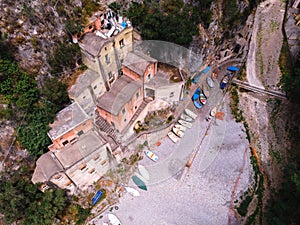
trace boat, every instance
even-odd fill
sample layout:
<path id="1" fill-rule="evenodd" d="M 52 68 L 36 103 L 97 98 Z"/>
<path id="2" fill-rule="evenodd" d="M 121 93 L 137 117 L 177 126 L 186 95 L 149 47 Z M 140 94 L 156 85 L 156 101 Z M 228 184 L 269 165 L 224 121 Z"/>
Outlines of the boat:
<path id="1" fill-rule="evenodd" d="M 103 225 L 108 225 L 108 224 L 104 222 Z"/>
<path id="2" fill-rule="evenodd" d="M 239 70 L 239 68 L 234 66 L 229 66 L 228 65 L 227 70 L 235 72 Z"/>
<path id="3" fill-rule="evenodd" d="M 198 109 L 201 109 L 202 107 L 201 103 L 197 101 L 193 101 L 194 106 Z"/>
<path id="4" fill-rule="evenodd" d="M 213 118 L 216 114 L 217 112 L 217 107 L 216 106 L 214 107 L 213 108 L 210 112 L 210 114 Z"/>
<path id="5" fill-rule="evenodd" d="M 146 150 L 145 153 L 147 156 L 148 157 L 152 160 L 156 162 L 158 160 L 158 156 L 149 150 Z"/>
<path id="6" fill-rule="evenodd" d="M 151 179 L 150 178 L 149 172 L 147 170 L 144 166 L 140 165 L 138 165 L 138 169 L 141 175 L 147 180 Z"/>
<path id="7" fill-rule="evenodd" d="M 170 139 L 175 143 L 176 143 L 180 140 L 179 139 L 173 132 L 170 132 L 167 134 Z"/>
<path id="8" fill-rule="evenodd" d="M 113 225 L 122 225 L 120 221 L 114 214 L 110 213 L 108 215 L 109 222 Z"/>
<path id="9" fill-rule="evenodd" d="M 221 89 L 224 89 L 227 85 L 229 81 L 229 76 L 227 75 L 225 75 L 222 80 L 220 86 Z"/>
<path id="10" fill-rule="evenodd" d="M 177 136 L 181 138 L 182 137 L 184 136 L 184 132 L 182 131 L 178 128 L 173 127 L 172 130 Z"/>
<path id="11" fill-rule="evenodd" d="M 180 118 L 186 121 L 191 122 L 193 119 L 187 115 L 185 114 L 181 114 Z"/>
<path id="12" fill-rule="evenodd" d="M 193 102 L 194 101 L 198 99 L 200 95 L 201 91 L 201 89 L 199 88 L 197 88 L 194 93 L 192 97 Z"/>
<path id="13" fill-rule="evenodd" d="M 207 76 L 206 80 L 208 85 L 209 85 L 210 88 L 213 88 L 214 86 L 214 82 L 211 77 Z"/>
<path id="14" fill-rule="evenodd" d="M 140 195 L 140 194 L 136 189 L 129 187 L 125 187 L 125 190 L 130 194 L 135 197 L 141 196 Z"/>
<path id="15" fill-rule="evenodd" d="M 198 118 L 197 117 L 197 114 L 196 114 L 192 111 L 188 109 L 186 109 L 184 110 L 187 115 L 194 119 Z"/>
<path id="16" fill-rule="evenodd" d="M 146 191 L 147 189 L 146 185 L 145 184 L 140 178 L 135 175 L 132 177 L 133 182 L 141 189 Z"/>
<path id="17" fill-rule="evenodd" d="M 200 96 L 200 101 L 202 105 L 205 105 L 207 100 L 207 99 L 203 93 L 201 93 Z"/>
<path id="18" fill-rule="evenodd" d="M 178 128 L 182 131 L 184 132 L 188 129 L 187 128 L 177 123 L 177 124 L 174 125 L 174 127 Z"/>
<path id="19" fill-rule="evenodd" d="M 144 182 L 146 184 L 147 184 L 149 180 L 147 180 L 141 175 L 139 174 L 141 173 L 135 172 L 134 175 Z"/>
<path id="20" fill-rule="evenodd" d="M 186 121 L 182 120 L 180 120 L 179 118 L 178 123 L 188 128 L 191 128 L 192 126 L 192 124 Z"/>

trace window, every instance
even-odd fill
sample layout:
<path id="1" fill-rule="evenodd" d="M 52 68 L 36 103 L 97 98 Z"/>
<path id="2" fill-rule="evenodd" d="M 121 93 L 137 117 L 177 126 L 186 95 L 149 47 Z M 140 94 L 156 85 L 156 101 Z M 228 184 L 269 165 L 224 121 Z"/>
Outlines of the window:
<path id="1" fill-rule="evenodd" d="M 96 171 L 95 170 L 93 167 L 90 171 L 89 169 L 89 173 L 92 174 Z"/>
<path id="2" fill-rule="evenodd" d="M 122 109 L 122 114 L 125 114 L 126 112 L 125 108 Z"/>
<path id="3" fill-rule="evenodd" d="M 174 97 L 174 92 L 170 92 L 170 98 Z"/>
<path id="4" fill-rule="evenodd" d="M 109 79 L 113 78 L 112 72 L 110 72 L 112 71 L 108 72 L 108 75 Z"/>
<path id="5" fill-rule="evenodd" d="M 137 107 L 137 106 L 134 107 L 136 111 Z"/>
<path id="6" fill-rule="evenodd" d="M 124 39 L 121 39 L 119 42 L 120 48 L 123 48 L 125 46 L 124 43 Z"/>
<path id="7" fill-rule="evenodd" d="M 67 140 L 65 141 L 61 144 L 66 145 L 70 142 Z"/>
<path id="8" fill-rule="evenodd" d="M 95 89 L 97 88 L 97 85 L 96 85 L 92 88 Z"/>
<path id="9" fill-rule="evenodd" d="M 105 160 L 101 162 L 101 165 L 103 165 L 107 163 L 107 160 Z"/>
<path id="10" fill-rule="evenodd" d="M 49 189 L 49 186 L 47 184 L 43 184 L 41 185 L 41 189 L 44 193 L 45 190 Z"/>
<path id="11" fill-rule="evenodd" d="M 85 96 L 81 97 L 84 99 L 87 97 Z"/>
<path id="12" fill-rule="evenodd" d="M 94 161 L 98 161 L 102 159 L 101 158 L 99 155 L 95 157 L 94 160 Z"/>
<path id="13" fill-rule="evenodd" d="M 78 132 L 78 136 L 80 136 L 84 134 L 84 132 L 82 130 Z"/>
<path id="14" fill-rule="evenodd" d="M 125 122 L 128 120 L 124 119 L 124 123 Z"/>
<path id="15" fill-rule="evenodd" d="M 81 164 L 79 168 L 81 171 L 85 170 L 87 167 L 86 163 L 82 164 Z"/>
<path id="16" fill-rule="evenodd" d="M 54 177 L 55 178 L 53 179 L 58 181 L 62 179 L 62 176 L 61 175 L 57 175 Z"/>
<path id="17" fill-rule="evenodd" d="M 139 97 L 139 92 L 137 92 L 136 95 L 136 99 L 140 98 Z"/>
<path id="18" fill-rule="evenodd" d="M 92 29 L 94 27 L 91 25 L 89 25 L 89 29 Z"/>
<path id="19" fill-rule="evenodd" d="M 68 181 L 66 184 L 67 187 L 71 187 L 73 185 L 71 181 Z"/>
<path id="20" fill-rule="evenodd" d="M 151 74 L 148 74 L 147 79 L 149 81 L 151 77 Z"/>
<path id="21" fill-rule="evenodd" d="M 108 54 L 105 55 L 105 60 L 106 64 L 109 64 L 110 62 Z"/>

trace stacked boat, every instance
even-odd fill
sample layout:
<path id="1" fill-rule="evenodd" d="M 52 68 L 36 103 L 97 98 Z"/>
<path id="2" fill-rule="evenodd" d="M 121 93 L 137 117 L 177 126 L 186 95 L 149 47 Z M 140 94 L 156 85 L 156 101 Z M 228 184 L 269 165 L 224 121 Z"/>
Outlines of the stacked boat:
<path id="1" fill-rule="evenodd" d="M 186 130 L 192 127 L 192 123 L 191 122 L 197 118 L 197 115 L 195 113 L 188 109 L 185 109 L 185 111 L 182 115 L 181 113 L 180 119 L 179 119 L 177 124 L 175 124 L 171 131 L 168 133 L 168 137 L 175 143 L 176 143 L 180 140 L 179 139 L 183 137 Z"/>

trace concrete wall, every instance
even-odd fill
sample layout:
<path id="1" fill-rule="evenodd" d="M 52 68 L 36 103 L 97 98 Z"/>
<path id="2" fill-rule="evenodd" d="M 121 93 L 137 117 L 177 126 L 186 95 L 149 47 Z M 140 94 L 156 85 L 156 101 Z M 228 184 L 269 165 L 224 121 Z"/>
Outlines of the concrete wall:
<path id="1" fill-rule="evenodd" d="M 179 102 L 180 100 L 181 95 L 183 88 L 183 82 L 179 82 L 181 83 L 172 83 L 167 86 L 161 87 L 156 89 L 155 92 L 155 98 L 157 99 L 161 99 L 170 102 Z"/>

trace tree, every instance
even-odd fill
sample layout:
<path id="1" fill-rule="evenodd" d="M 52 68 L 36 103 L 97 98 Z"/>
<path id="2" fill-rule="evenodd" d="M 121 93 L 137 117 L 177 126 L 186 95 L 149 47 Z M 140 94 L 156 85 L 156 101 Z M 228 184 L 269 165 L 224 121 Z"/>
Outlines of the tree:
<path id="1" fill-rule="evenodd" d="M 50 78 L 48 77 L 43 80 L 43 84 L 41 90 L 42 97 L 44 97 L 47 101 L 51 103 L 53 110 L 55 113 L 60 110 L 69 103 L 69 99 L 67 91 L 67 86 L 56 78 L 57 77 Z"/>
<path id="2" fill-rule="evenodd" d="M 126 13 L 132 22 L 134 26 L 140 28 L 143 38 L 147 40 L 160 40 L 172 42 L 184 46 L 188 46 L 192 40 L 194 35 L 198 34 L 198 25 L 200 21 L 199 12 L 194 6 L 188 4 L 184 4 L 182 0 L 169 0 L 164 2 L 160 5 L 156 2 L 152 0 L 141 3 L 137 3 L 133 2 L 130 6 Z"/>
<path id="3" fill-rule="evenodd" d="M 52 224 L 55 217 L 64 210 L 67 205 L 68 201 L 67 197 L 63 190 L 50 190 L 43 193 L 38 189 L 38 185 L 32 184 L 29 179 L 18 172 L 16 172 L 7 180 L 2 177 L 0 181 L 0 210 L 4 215 L 4 224 L 10 224 L 16 221 L 18 221 L 25 225 L 29 225 Z"/>

